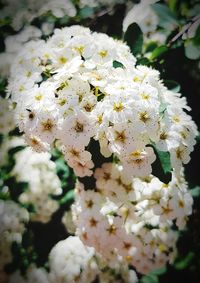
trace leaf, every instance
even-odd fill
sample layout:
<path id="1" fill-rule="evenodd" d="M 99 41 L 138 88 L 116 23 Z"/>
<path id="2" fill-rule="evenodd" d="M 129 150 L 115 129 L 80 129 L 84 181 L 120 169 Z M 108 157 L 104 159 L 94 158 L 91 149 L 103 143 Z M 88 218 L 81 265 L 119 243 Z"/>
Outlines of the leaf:
<path id="1" fill-rule="evenodd" d="M 188 58 L 192 60 L 196 60 L 196 59 L 200 58 L 200 46 L 195 46 L 191 40 L 187 41 L 185 43 L 185 56 Z"/>
<path id="2" fill-rule="evenodd" d="M 170 80 L 165 80 L 164 83 L 167 88 L 172 91 L 176 93 L 180 91 L 180 86 L 176 81 Z"/>
<path id="3" fill-rule="evenodd" d="M 177 12 L 177 0 L 168 0 L 168 5 L 171 11 L 175 13 Z"/>
<path id="4" fill-rule="evenodd" d="M 185 258 L 181 258 L 181 259 L 176 261 L 174 265 L 176 269 L 180 270 L 185 269 L 189 266 L 195 255 L 193 252 L 189 252 Z"/>
<path id="5" fill-rule="evenodd" d="M 113 67 L 116 68 L 124 68 L 124 66 L 121 62 L 114 60 L 113 63 Z"/>
<path id="6" fill-rule="evenodd" d="M 156 269 L 151 272 L 151 274 L 155 275 L 159 276 L 157 275 L 162 275 L 167 272 L 167 268 L 168 267 L 164 266 L 163 267 Z"/>
<path id="7" fill-rule="evenodd" d="M 198 143 L 200 143 L 200 133 L 199 131 L 196 137 L 197 144 Z"/>
<path id="8" fill-rule="evenodd" d="M 70 202 L 74 200 L 74 189 L 72 189 L 68 191 L 64 197 L 60 200 L 60 204 L 66 204 L 64 203 Z"/>
<path id="9" fill-rule="evenodd" d="M 172 30 L 179 25 L 178 21 L 175 15 L 165 4 L 156 3 L 152 5 L 153 10 L 154 10 L 157 15 L 159 19 L 159 25 L 164 28 L 167 29 Z"/>
<path id="10" fill-rule="evenodd" d="M 18 152 L 24 149 L 25 149 L 26 146 L 16 146 L 16 147 L 9 149 L 8 154 L 12 156 Z"/>
<path id="11" fill-rule="evenodd" d="M 90 6 L 87 6 L 83 7 L 80 11 L 80 16 L 83 20 L 84 19 L 88 18 L 92 16 L 94 12 L 93 8 L 89 7 Z"/>
<path id="12" fill-rule="evenodd" d="M 149 43 L 148 44 L 145 49 L 145 52 L 151 52 L 158 47 L 158 44 L 156 42 L 152 41 Z"/>
<path id="13" fill-rule="evenodd" d="M 137 61 L 137 65 L 142 65 L 149 66 L 151 63 L 147 58 L 143 57 L 144 58 L 139 58 Z"/>
<path id="14" fill-rule="evenodd" d="M 196 31 L 195 36 L 192 40 L 194 45 L 198 46 L 199 44 L 200 46 L 200 25 L 199 25 Z"/>
<path id="15" fill-rule="evenodd" d="M 170 158 L 170 153 L 168 152 L 161 151 L 156 148 L 155 145 L 148 145 L 152 147 L 156 156 L 156 161 L 152 164 L 152 168 L 153 174 L 154 175 L 160 179 L 163 182 L 167 184 L 168 183 L 171 181 L 171 172 L 172 170 Z"/>
<path id="16" fill-rule="evenodd" d="M 159 283 L 159 281 L 158 276 L 152 274 L 148 274 L 150 275 L 143 276 L 141 280 L 139 281 L 142 283 Z"/>
<path id="17" fill-rule="evenodd" d="M 200 186 L 197 186 L 192 189 L 190 191 L 193 197 L 199 197 L 200 195 Z"/>
<path id="18" fill-rule="evenodd" d="M 136 55 L 142 52 L 143 40 L 143 34 L 140 28 L 136 23 L 132 23 L 128 28 L 124 35 L 124 41 L 126 41 L 131 50 L 132 54 L 135 55 Z"/>
<path id="19" fill-rule="evenodd" d="M 162 55 L 168 51 L 168 47 L 166 45 L 162 45 L 153 50 L 152 54 L 150 56 L 150 60 L 153 60 L 160 57 Z"/>

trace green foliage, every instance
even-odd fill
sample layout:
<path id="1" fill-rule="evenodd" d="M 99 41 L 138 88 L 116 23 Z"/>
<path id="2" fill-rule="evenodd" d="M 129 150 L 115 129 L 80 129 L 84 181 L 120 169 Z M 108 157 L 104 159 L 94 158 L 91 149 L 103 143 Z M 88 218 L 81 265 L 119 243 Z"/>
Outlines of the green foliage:
<path id="1" fill-rule="evenodd" d="M 156 3 L 152 5 L 152 7 L 155 12 L 159 18 L 159 25 L 164 28 L 168 30 L 173 30 L 176 26 L 180 25 L 179 24 L 178 20 L 173 12 L 169 8 L 169 7 L 164 4 Z"/>
<path id="2" fill-rule="evenodd" d="M 94 9 L 92 7 L 86 6 L 84 7 L 80 10 L 80 17 L 83 19 L 89 18 L 93 15 L 94 11 Z"/>
<path id="3" fill-rule="evenodd" d="M 61 152 L 59 150 L 55 149 L 52 150 L 52 155 L 51 159 L 55 162 L 56 166 L 56 172 L 59 177 L 61 181 L 61 184 L 62 188 L 63 188 L 67 186 L 67 179 L 69 176 L 69 168 L 66 163 Z"/>
<path id="4" fill-rule="evenodd" d="M 160 276 L 166 273 L 167 271 L 167 269 L 165 265 L 164 267 L 157 269 L 151 272 L 147 275 L 142 276 L 141 281 L 140 279 L 139 283 L 159 283 L 159 276 Z"/>
<path id="5" fill-rule="evenodd" d="M 200 186 L 198 186 L 194 187 L 194 188 L 190 190 L 191 193 L 194 198 L 200 197 Z"/>
<path id="6" fill-rule="evenodd" d="M 136 56 L 142 52 L 143 42 L 143 35 L 141 30 L 139 26 L 135 23 L 134 23 L 130 25 L 124 35 L 124 41 L 127 43 L 131 50 L 132 54 Z"/>
<path id="7" fill-rule="evenodd" d="M 165 45 L 161 45 L 163 46 L 160 46 L 154 49 L 150 56 L 150 60 L 154 60 L 160 57 L 165 53 L 168 51 L 168 47 Z"/>
<path id="8" fill-rule="evenodd" d="M 146 45 L 145 52 L 148 52 L 146 53 L 151 52 L 158 47 L 158 44 L 156 42 L 152 41 L 150 42 Z"/>
<path id="9" fill-rule="evenodd" d="M 36 262 L 37 258 L 37 255 L 35 251 L 34 250 L 33 239 L 33 235 L 31 231 L 29 230 L 28 230 L 23 234 L 22 241 L 20 244 L 15 242 L 13 242 L 12 247 L 12 252 L 13 256 L 12 261 L 11 263 L 7 264 L 6 268 L 6 272 L 11 273 L 15 272 L 16 270 L 20 270 L 22 274 L 25 274 L 26 271 L 30 265 L 32 263 Z"/>
<path id="10" fill-rule="evenodd" d="M 151 64 L 151 62 L 149 61 L 150 60 L 144 57 L 140 58 L 137 60 L 137 65 L 141 65 L 150 66 Z"/>
<path id="11" fill-rule="evenodd" d="M 165 80 L 164 83 L 165 86 L 170 90 L 176 93 L 180 91 L 181 87 L 180 88 L 180 83 L 179 85 L 176 81 L 170 80 Z"/>
<path id="12" fill-rule="evenodd" d="M 200 46 L 195 46 L 192 41 L 193 40 L 187 40 L 185 43 L 185 53 L 186 57 L 192 60 L 195 60 L 200 58 Z"/>
<path id="13" fill-rule="evenodd" d="M 60 201 L 60 203 L 61 205 L 69 202 L 71 203 L 74 199 L 74 189 L 69 190 L 65 195 L 64 195 Z"/>
<path id="14" fill-rule="evenodd" d="M 199 25 L 196 31 L 195 36 L 193 39 L 194 46 L 195 45 L 197 46 L 200 45 L 200 25 Z"/>
<path id="15" fill-rule="evenodd" d="M 152 164 L 152 168 L 153 174 L 154 175 L 159 178 L 162 182 L 167 183 L 169 183 L 171 180 L 171 172 L 172 170 L 170 158 L 170 153 L 168 152 L 161 151 L 156 148 L 155 145 L 148 145 L 152 147 L 156 156 L 156 161 Z"/>
<path id="16" fill-rule="evenodd" d="M 124 65 L 122 63 L 115 60 L 114 62 L 113 60 L 113 67 L 116 68 L 124 68 Z"/>
<path id="17" fill-rule="evenodd" d="M 189 252 L 184 258 L 180 257 L 182 258 L 177 258 L 174 264 L 174 267 L 179 270 L 185 269 L 189 266 L 191 262 L 194 258 L 194 256 L 195 256 L 193 252 Z"/>
<path id="18" fill-rule="evenodd" d="M 5 78 L 1 77 L 0 78 L 0 95 L 1 97 L 5 97 L 6 96 L 5 91 L 6 86 L 7 82 Z"/>
<path id="19" fill-rule="evenodd" d="M 148 274 L 150 275 L 143 276 L 141 280 L 140 279 L 140 283 L 159 283 L 159 281 L 158 276 L 157 276 L 153 274 Z"/>

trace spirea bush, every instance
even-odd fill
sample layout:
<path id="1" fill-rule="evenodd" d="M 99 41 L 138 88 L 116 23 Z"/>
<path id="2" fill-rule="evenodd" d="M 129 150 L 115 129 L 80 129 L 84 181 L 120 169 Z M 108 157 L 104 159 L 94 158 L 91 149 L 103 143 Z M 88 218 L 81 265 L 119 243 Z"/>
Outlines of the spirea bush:
<path id="1" fill-rule="evenodd" d="M 120 259 L 133 266 L 141 273 L 146 273 L 167 263 L 172 262 L 176 254 L 177 229 L 183 229 L 188 217 L 192 212 L 193 200 L 184 177 L 184 164 L 188 163 L 194 146 L 197 129 L 188 112 L 190 109 L 184 97 L 167 89 L 160 77 L 159 71 L 147 66 L 138 65 L 127 44 L 101 33 L 93 32 L 81 26 L 72 26 L 54 30 L 54 34 L 46 40 L 34 40 L 27 43 L 13 62 L 7 90 L 15 109 L 15 118 L 20 131 L 24 133 L 25 141 L 38 153 L 44 152 L 56 147 L 60 148 L 68 165 L 72 168 L 78 179 L 75 192 L 76 200 L 73 209 L 73 217 L 77 227 L 77 233 L 86 245 L 95 248 L 112 267 Z M 164 178 L 158 173 L 161 168 L 164 175 L 168 174 L 168 178 Z"/>

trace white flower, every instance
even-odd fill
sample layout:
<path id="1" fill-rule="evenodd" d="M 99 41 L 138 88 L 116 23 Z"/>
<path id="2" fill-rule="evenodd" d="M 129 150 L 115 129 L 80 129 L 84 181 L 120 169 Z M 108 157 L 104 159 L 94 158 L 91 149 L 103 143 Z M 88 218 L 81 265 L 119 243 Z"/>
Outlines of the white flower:
<path id="1" fill-rule="evenodd" d="M 93 175 L 92 169 L 95 165 L 92 160 L 95 160 L 91 141 L 95 139 L 100 154 L 106 157 L 114 158 L 123 168 L 124 179 L 134 176 L 147 177 L 151 172 L 151 165 L 155 160 L 155 156 L 149 145 L 153 142 L 156 148 L 170 153 L 172 166 L 179 175 L 182 164 L 188 163 L 190 153 L 193 149 L 197 132 L 197 127 L 185 110 L 190 110 L 185 98 L 181 98 L 180 94 L 174 94 L 165 87 L 160 79 L 160 73 L 156 70 L 146 66 L 136 66 L 136 59 L 131 54 L 129 47 L 121 41 L 115 40 L 104 34 L 92 32 L 87 28 L 79 26 L 72 26 L 61 29 L 55 29 L 54 33 L 47 41 L 39 40 L 26 43 L 12 65 L 8 88 L 8 94 L 16 106 L 15 111 L 16 121 L 20 131 L 24 132 L 27 143 L 40 152 L 55 146 L 56 141 L 66 148 L 73 148 L 76 152 L 89 151 L 81 154 L 79 158 L 69 157 L 69 151 L 64 156 L 77 175 L 82 177 Z M 116 67 L 115 61 L 121 63 L 122 67 Z M 154 2 L 148 1 L 147 6 Z M 181 156 L 180 151 L 185 153 Z M 143 0 L 141 5 L 145 6 Z"/>
<path id="2" fill-rule="evenodd" d="M 156 158 L 153 149 L 149 147 L 144 148 L 138 147 L 132 147 L 134 148 L 129 148 L 129 150 L 126 154 L 122 154 L 121 159 L 123 166 L 123 171 L 126 176 L 147 176 L 152 173 L 151 172 L 151 165 L 155 160 Z"/>
<path id="3" fill-rule="evenodd" d="M 158 23 L 158 18 L 156 14 L 150 5 L 158 1 L 154 0 L 143 0 L 138 4 L 134 5 L 132 9 L 128 12 L 123 22 L 123 31 L 126 31 L 129 25 L 135 22 L 136 23 L 140 26 L 140 27 L 144 34 L 145 33 L 151 32 L 156 30 Z"/>
<path id="4" fill-rule="evenodd" d="M 33 221 L 49 222 L 51 216 L 58 208 L 58 203 L 50 197 L 53 195 L 59 195 L 61 192 L 61 184 L 59 179 L 56 173 L 56 168 L 54 162 L 50 160 L 50 154 L 46 152 L 47 153 L 39 153 L 33 152 L 30 148 L 26 148 L 18 153 L 16 153 L 15 157 L 16 163 L 11 173 L 19 182 L 28 182 L 28 189 L 19 196 L 20 203 L 28 204 L 32 204 L 34 207 L 34 213 L 33 211 L 30 216 Z"/>
<path id="5" fill-rule="evenodd" d="M 78 237 L 74 237 L 70 236 L 65 240 L 59 242 L 55 245 L 51 251 L 49 256 L 50 264 L 50 282 L 57 282 L 59 283 L 64 282 L 69 283 L 67 282 L 73 283 L 78 282 L 82 283 L 86 282 L 92 282 L 95 278 L 98 270 L 96 265 L 93 259 L 94 253 L 94 249 L 84 246 Z"/>
<path id="6" fill-rule="evenodd" d="M 60 132 L 60 138 L 63 144 L 67 146 L 67 145 L 72 146 L 72 145 L 78 148 L 80 148 L 84 146 L 87 146 L 90 140 L 90 139 L 94 134 L 94 133 L 91 122 L 87 115 L 84 112 L 78 111 L 74 113 L 76 114 L 74 115 L 70 115 L 69 117 L 65 118 L 61 127 L 62 129 Z"/>
<path id="7" fill-rule="evenodd" d="M 18 204 L 10 200 L 0 200 L 0 252 L 1 256 L 0 263 L 0 274 L 4 271 L 5 265 L 12 262 L 12 250 L 11 252 L 12 243 L 15 242 L 20 243 L 22 239 L 22 235 L 25 229 L 25 224 L 29 219 L 29 215 L 27 210 L 23 208 Z"/>
<path id="8" fill-rule="evenodd" d="M 32 263 L 28 269 L 25 277 L 22 276 L 19 271 L 17 271 L 11 275 L 9 279 L 9 283 L 50 283 L 47 271 L 43 268 L 38 268 L 34 265 Z"/>

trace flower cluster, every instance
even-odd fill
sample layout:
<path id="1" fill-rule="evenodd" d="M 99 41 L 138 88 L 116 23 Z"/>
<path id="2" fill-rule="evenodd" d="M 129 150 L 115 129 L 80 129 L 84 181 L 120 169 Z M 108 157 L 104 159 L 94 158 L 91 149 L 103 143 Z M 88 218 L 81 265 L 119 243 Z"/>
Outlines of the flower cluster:
<path id="1" fill-rule="evenodd" d="M 11 275 L 8 282 L 11 283 L 46 283 L 50 283 L 49 280 L 49 276 L 47 272 L 44 268 L 37 268 L 33 263 L 28 269 L 25 277 L 22 276 L 19 271 L 16 272 Z"/>
<path id="2" fill-rule="evenodd" d="M 98 270 L 96 263 L 93 258 L 95 251 L 95 249 L 84 246 L 82 242 L 80 241 L 78 237 L 68 237 L 67 239 L 59 242 L 55 245 L 51 251 L 49 256 L 50 264 L 50 277 L 52 282 L 64 282 L 68 283 L 69 282 L 73 283 L 77 282 L 81 283 L 94 281 Z"/>
<path id="3" fill-rule="evenodd" d="M 11 108 L 10 101 L 1 97 L 0 98 L 0 134 L 4 134 L 4 135 L 9 133 L 9 132 L 15 128 L 15 124 L 13 116 L 13 111 L 12 113 Z"/>
<path id="4" fill-rule="evenodd" d="M 100 33 L 91 33 L 89 29 L 78 26 L 71 26 L 61 30 L 56 29 L 54 35 L 46 41 L 38 40 L 27 43 L 12 65 L 8 89 L 16 106 L 16 119 L 20 130 L 24 132 L 27 143 L 39 152 L 49 150 L 58 139 L 61 143 L 66 162 L 73 168 L 76 175 L 80 177 L 91 176 L 93 172 L 94 163 L 92 159 L 93 153 L 90 149 L 90 141 L 94 139 L 99 142 L 101 153 L 105 158 L 114 154 L 123 166 L 124 175 L 128 177 L 148 176 L 152 171 L 151 165 L 156 159 L 153 149 L 149 145 L 153 144 L 162 151 L 170 152 L 172 166 L 178 175 L 181 171 L 182 165 L 188 163 L 195 141 L 197 131 L 196 126 L 184 109 L 189 110 L 185 98 L 181 98 L 179 93 L 174 93 L 168 90 L 159 79 L 159 72 L 145 66 L 135 66 L 136 59 L 132 55 L 127 45 Z"/>
<path id="5" fill-rule="evenodd" d="M 52 200 L 51 196 L 58 195 L 62 193 L 60 180 L 56 173 L 56 166 L 54 162 L 50 160 L 51 156 L 49 153 L 41 153 L 33 152 L 30 148 L 26 148 L 15 154 L 16 163 L 11 173 L 11 175 L 15 176 L 18 182 L 28 182 L 28 189 L 20 195 L 19 199 L 21 203 L 34 205 L 34 210 L 31 216 L 31 220 L 36 221 L 40 221 L 44 223 L 49 221 L 53 213 L 57 210 L 59 206 L 56 200 Z"/>
<path id="6" fill-rule="evenodd" d="M 42 34 L 41 30 L 33 26 L 27 26 L 18 33 L 14 35 L 7 36 L 5 39 L 4 43 L 5 47 L 5 51 L 1 53 L 0 54 L 0 70 L 1 76 L 6 78 L 9 76 L 10 68 L 15 57 L 18 52 L 22 49 L 24 44 L 29 41 L 40 38 Z"/>
<path id="7" fill-rule="evenodd" d="M 26 276 L 22 276 L 19 271 L 18 271 L 11 275 L 8 282 L 11 283 L 55 283 L 53 282 L 62 283 L 92 283 L 96 278 L 99 283 L 135 283 L 138 281 L 137 278 L 136 273 L 128 268 L 128 265 L 121 266 L 119 262 L 113 269 L 108 267 L 100 256 L 96 254 L 94 249 L 89 247 L 84 246 L 78 237 L 74 236 L 70 236 L 70 237 L 57 243 L 52 249 L 49 255 L 49 273 L 43 268 L 38 268 L 33 264 L 27 269 Z"/>
<path id="8" fill-rule="evenodd" d="M 111 0 L 113 1 L 107 0 L 80 0 L 79 2 L 79 6 L 82 7 L 86 7 L 84 6 L 98 8 L 99 6 L 106 7 L 112 7 L 113 5 L 120 4 L 126 2 L 123 0 Z"/>
<path id="9" fill-rule="evenodd" d="M 176 38 L 175 41 L 181 38 L 184 43 L 185 53 L 186 57 L 190 59 L 195 60 L 200 58 L 200 50 L 198 41 L 196 39 L 198 36 L 198 29 L 200 25 L 200 18 L 198 13 L 199 9 L 199 3 L 194 3 L 189 9 L 189 5 L 185 10 L 177 7 L 182 18 L 181 24 L 184 25 L 180 28 L 180 23 L 176 14 L 169 9 L 168 5 L 159 3 L 157 7 L 154 7 L 154 4 L 159 0 L 141 0 L 139 3 L 132 6 L 131 9 L 127 8 L 127 13 L 123 21 L 123 31 L 125 32 L 132 23 L 136 23 L 142 31 L 144 40 L 144 49 L 150 47 L 148 44 L 152 43 L 160 45 L 166 44 L 169 39 Z M 176 37 L 171 35 L 179 29 L 180 30 Z M 150 55 L 151 57 L 151 52 L 147 51 L 146 56 Z"/>
<path id="10" fill-rule="evenodd" d="M 169 261 L 172 262 L 176 253 L 176 249 L 177 233 L 172 228 L 175 222 L 179 229 L 183 229 L 186 222 L 187 216 L 192 213 L 192 206 L 193 200 L 190 194 L 187 190 L 187 186 L 183 178 L 178 179 L 174 176 L 169 184 L 164 184 L 156 177 L 150 176 L 145 179 L 137 178 L 133 178 L 132 183 L 123 178 L 122 168 L 111 163 L 104 163 L 101 168 L 97 168 L 94 175 L 96 179 L 96 187 L 92 190 L 88 190 L 79 182 L 76 187 L 76 201 L 73 210 L 75 223 L 78 227 L 77 232 L 81 239 L 86 245 L 94 247 L 109 262 L 115 262 L 120 256 L 130 264 L 136 267 L 137 271 L 143 273 L 147 273 L 151 270 L 162 266 Z"/>
<path id="11" fill-rule="evenodd" d="M 6 264 L 10 263 L 12 259 L 11 247 L 13 242 L 15 242 L 20 243 L 22 239 L 22 235 L 25 229 L 24 225 L 29 219 L 29 215 L 26 209 L 23 208 L 14 202 L 10 200 L 5 200 L 5 201 L 0 199 L 0 255 L 1 253 L 0 262 L 0 276 L 1 282 L 4 282 L 4 279 L 6 276 L 4 272 L 4 268 Z"/>
<path id="12" fill-rule="evenodd" d="M 128 28 L 130 24 L 135 23 L 140 27 L 143 33 L 144 39 L 145 44 L 152 41 L 161 44 L 163 44 L 166 40 L 169 31 L 165 30 L 161 32 L 158 31 L 159 19 L 152 7 L 152 3 L 153 4 L 159 1 L 156 0 L 143 0 L 139 3 L 134 5 L 133 6 L 130 10 L 129 9 L 123 21 L 123 31 L 125 32 Z"/>
<path id="13" fill-rule="evenodd" d="M 73 4 L 71 0 L 57 0 L 56 2 L 53 0 L 42 0 L 44 1 L 36 0 L 24 0 L 26 1 L 18 0 L 4 0 L 4 6 L 1 10 L 1 15 L 2 19 L 6 18 L 10 18 L 12 27 L 17 31 L 21 29 L 24 24 L 31 23 L 34 19 L 46 14 L 49 13 L 57 18 L 61 18 L 66 15 L 73 18 L 76 14 L 76 9 Z"/>
<path id="14" fill-rule="evenodd" d="M 84 246 L 78 237 L 71 236 L 65 240 L 58 242 L 53 248 L 50 253 L 49 260 L 50 258 L 50 282 L 77 283 L 95 282 L 93 281 L 98 277 L 98 282 L 103 283 L 117 282 L 132 283 L 136 283 L 137 279 L 136 275 L 134 271 L 129 270 L 128 265 L 120 266 L 120 263 L 116 264 L 115 267 L 111 268 L 108 267 L 100 256 L 96 254 L 94 248 Z"/>

